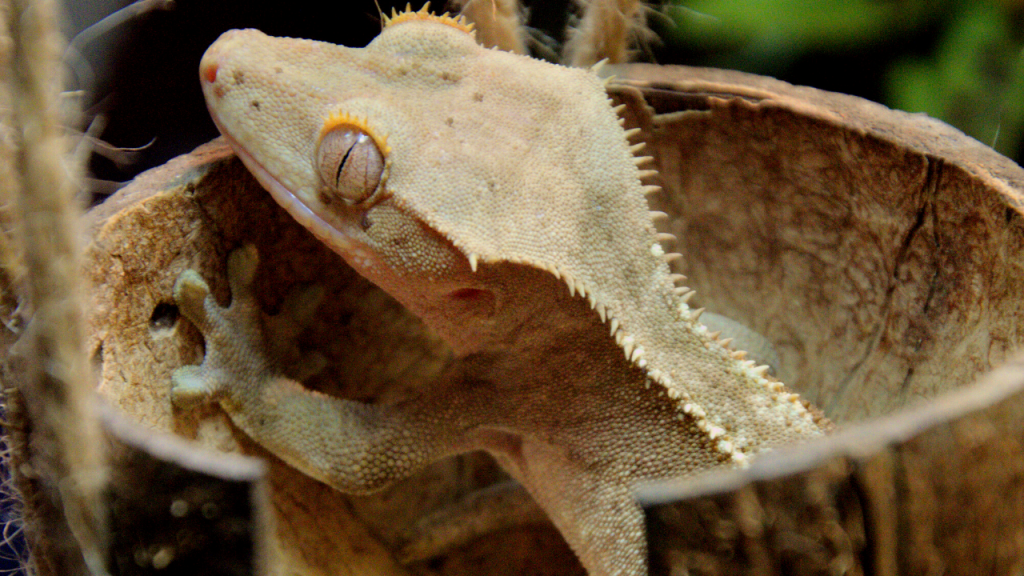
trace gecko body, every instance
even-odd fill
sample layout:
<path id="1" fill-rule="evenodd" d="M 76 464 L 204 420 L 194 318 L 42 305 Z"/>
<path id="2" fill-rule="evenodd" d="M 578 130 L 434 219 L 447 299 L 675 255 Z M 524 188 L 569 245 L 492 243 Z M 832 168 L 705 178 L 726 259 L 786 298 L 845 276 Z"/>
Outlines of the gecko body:
<path id="1" fill-rule="evenodd" d="M 253 249 L 238 251 L 229 261 L 233 300 L 226 310 L 216 304 L 199 275 L 186 272 L 176 287 L 176 299 L 208 341 L 205 362 L 177 372 L 173 393 L 178 404 L 215 397 L 244 432 L 297 468 L 348 493 L 368 493 L 414 473 L 432 460 L 471 450 L 485 449 L 532 494 L 592 574 L 645 574 L 646 548 L 642 514 L 632 494 L 639 482 L 676 478 L 723 465 L 744 465 L 750 457 L 771 447 L 823 435 L 827 425 L 784 386 L 706 329 L 686 302 L 693 292 L 676 288 L 644 197 L 640 159 L 594 71 L 568 68 L 478 46 L 463 22 L 421 11 L 392 16 L 379 37 L 362 50 L 303 40 L 272 38 L 251 30 L 226 32 L 205 54 L 199 71 L 212 117 L 247 167 L 282 206 L 356 270 L 396 298 L 450 344 L 461 362 L 421 397 L 394 405 L 367 405 L 312 393 L 286 378 L 267 359 L 251 284 L 257 262 Z"/>

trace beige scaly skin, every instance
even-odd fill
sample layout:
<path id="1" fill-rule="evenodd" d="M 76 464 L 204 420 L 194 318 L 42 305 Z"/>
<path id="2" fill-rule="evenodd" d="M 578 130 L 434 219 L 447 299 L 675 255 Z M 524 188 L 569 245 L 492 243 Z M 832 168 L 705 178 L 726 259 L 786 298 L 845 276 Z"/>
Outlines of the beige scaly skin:
<path id="1" fill-rule="evenodd" d="M 421 398 L 396 405 L 368 405 L 314 394 L 282 376 L 268 359 L 251 284 L 257 263 L 254 249 L 235 252 L 229 263 L 233 303 L 226 311 L 215 304 L 199 275 L 186 272 L 176 287 L 176 298 L 207 339 L 207 355 L 201 367 L 186 367 L 175 375 L 174 398 L 181 405 L 213 396 L 248 435 L 302 471 L 348 493 L 367 493 L 410 475 L 432 460 L 475 449 L 486 449 L 540 504 L 592 574 L 645 574 L 646 543 L 641 512 L 631 493 L 639 482 L 684 476 L 721 465 L 740 465 L 766 448 L 822 435 L 824 425 L 789 391 L 708 332 L 685 302 L 689 291 L 676 289 L 644 198 L 639 163 L 596 75 L 478 46 L 459 22 L 421 12 L 394 16 L 378 38 L 362 50 L 310 41 L 272 38 L 253 30 L 227 32 L 208 50 L 200 67 L 210 113 L 241 159 L 283 207 L 363 275 L 387 291 L 448 341 L 463 362 Z"/>

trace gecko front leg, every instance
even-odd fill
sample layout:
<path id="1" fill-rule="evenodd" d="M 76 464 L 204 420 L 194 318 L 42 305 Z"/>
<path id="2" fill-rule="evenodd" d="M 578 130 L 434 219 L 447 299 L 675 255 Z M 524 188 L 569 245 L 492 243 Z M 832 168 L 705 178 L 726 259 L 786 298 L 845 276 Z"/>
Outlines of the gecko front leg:
<path id="1" fill-rule="evenodd" d="M 248 246 L 233 252 L 228 258 L 228 278 L 233 300 L 229 307 L 221 307 L 211 295 L 208 285 L 196 271 L 184 272 L 174 286 L 174 297 L 182 313 L 202 332 L 206 342 L 206 355 L 201 365 L 179 368 L 173 375 L 171 400 L 182 409 L 207 400 L 217 400 L 235 424 L 253 439 L 301 471 L 347 493 L 369 493 L 406 477 L 447 450 L 448 438 L 434 418 L 421 413 L 410 404 L 379 406 L 344 400 L 309 390 L 287 376 L 275 365 L 264 318 L 252 288 L 259 258 L 254 247 Z"/>

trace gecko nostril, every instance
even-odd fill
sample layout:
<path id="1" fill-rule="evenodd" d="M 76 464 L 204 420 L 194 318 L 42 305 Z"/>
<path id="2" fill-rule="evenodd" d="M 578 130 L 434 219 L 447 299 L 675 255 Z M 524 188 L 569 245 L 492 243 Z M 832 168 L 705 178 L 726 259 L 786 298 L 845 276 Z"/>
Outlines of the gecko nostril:
<path id="1" fill-rule="evenodd" d="M 216 80 L 218 71 L 218 67 L 216 63 L 209 63 L 202 68 L 201 74 L 202 78 L 207 82 L 213 84 Z"/>

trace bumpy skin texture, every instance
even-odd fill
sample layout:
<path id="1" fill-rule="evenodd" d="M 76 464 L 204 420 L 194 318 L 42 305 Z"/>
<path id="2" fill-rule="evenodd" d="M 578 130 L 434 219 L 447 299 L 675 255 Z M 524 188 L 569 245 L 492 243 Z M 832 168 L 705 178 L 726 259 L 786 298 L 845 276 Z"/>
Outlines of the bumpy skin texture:
<path id="1" fill-rule="evenodd" d="M 176 377 L 174 396 L 179 405 L 214 396 L 244 431 L 297 468 L 344 491 L 364 494 L 406 477 L 430 461 L 467 450 L 484 449 L 525 486 L 557 526 L 591 574 L 644 574 L 646 549 L 641 513 L 631 493 L 639 482 L 683 476 L 720 465 L 743 465 L 748 457 L 773 446 L 822 435 L 825 426 L 796 397 L 701 325 L 674 284 L 644 198 L 639 163 L 596 75 L 478 46 L 459 23 L 420 12 L 399 16 L 364 50 L 303 40 L 270 38 L 254 30 L 226 32 L 205 54 L 200 73 L 212 117 L 249 169 L 287 210 L 363 275 L 385 289 L 450 343 L 463 362 L 421 398 L 395 405 L 371 406 L 315 394 L 284 378 L 269 360 L 251 287 L 257 257 L 250 248 L 231 258 L 233 304 L 225 311 L 213 301 L 198 274 L 183 275 L 175 296 L 208 340 L 203 366 L 185 368 Z"/>

